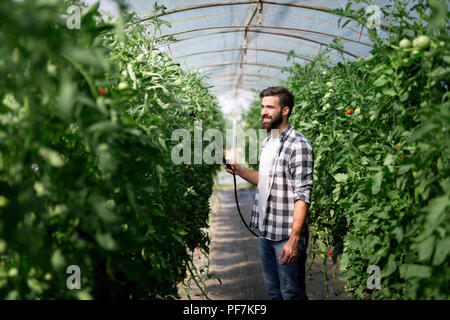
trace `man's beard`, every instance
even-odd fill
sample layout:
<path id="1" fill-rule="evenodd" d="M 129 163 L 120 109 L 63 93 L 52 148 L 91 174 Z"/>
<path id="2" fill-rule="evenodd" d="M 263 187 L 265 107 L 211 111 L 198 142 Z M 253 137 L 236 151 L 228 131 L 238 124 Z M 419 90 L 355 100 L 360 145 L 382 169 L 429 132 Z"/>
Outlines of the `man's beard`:
<path id="1" fill-rule="evenodd" d="M 261 121 L 261 129 L 271 130 L 274 129 L 278 129 L 283 120 L 281 113 L 281 111 L 276 117 L 269 122 L 265 123 L 263 122 L 264 118 Z"/>

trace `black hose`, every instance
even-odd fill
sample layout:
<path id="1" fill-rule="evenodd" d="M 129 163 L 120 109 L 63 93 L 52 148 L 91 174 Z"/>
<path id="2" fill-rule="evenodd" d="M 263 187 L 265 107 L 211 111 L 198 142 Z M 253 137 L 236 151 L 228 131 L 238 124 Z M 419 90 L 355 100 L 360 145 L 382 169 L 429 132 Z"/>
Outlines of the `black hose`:
<path id="1" fill-rule="evenodd" d="M 239 214 L 242 221 L 247 229 L 256 237 L 258 237 L 258 236 L 255 232 L 251 230 L 244 219 L 240 210 L 239 204 L 238 202 L 237 189 L 236 178 L 234 170 L 231 169 L 232 171 L 234 182 L 234 191 L 236 204 L 238 211 Z"/>

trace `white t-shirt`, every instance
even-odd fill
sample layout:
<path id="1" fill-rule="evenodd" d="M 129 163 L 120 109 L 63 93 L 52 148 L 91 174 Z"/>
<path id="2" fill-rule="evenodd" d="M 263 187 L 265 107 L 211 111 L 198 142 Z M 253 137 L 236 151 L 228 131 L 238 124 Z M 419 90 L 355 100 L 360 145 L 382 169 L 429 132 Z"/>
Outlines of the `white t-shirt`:
<path id="1" fill-rule="evenodd" d="M 269 180 L 269 173 L 275 160 L 277 156 L 279 145 L 279 135 L 275 136 L 276 135 L 272 134 L 270 139 L 264 147 L 260 156 L 258 183 L 259 201 L 258 200 L 259 223 L 259 230 L 262 230 L 263 223 L 266 209 L 266 205 L 268 196 Z"/>

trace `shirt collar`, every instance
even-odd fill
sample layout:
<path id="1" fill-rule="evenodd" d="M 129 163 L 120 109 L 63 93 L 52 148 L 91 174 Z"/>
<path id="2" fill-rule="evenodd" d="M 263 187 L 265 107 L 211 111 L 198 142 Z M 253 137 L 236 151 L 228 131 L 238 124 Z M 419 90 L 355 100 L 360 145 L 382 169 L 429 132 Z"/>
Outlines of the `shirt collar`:
<path id="1" fill-rule="evenodd" d="M 290 133 L 293 128 L 293 125 L 291 124 L 289 124 L 287 128 L 282 132 L 280 134 L 276 133 L 275 135 L 271 133 L 268 137 L 268 141 L 274 138 L 278 138 L 280 142 L 283 142 L 287 137 Z"/>
<path id="2" fill-rule="evenodd" d="M 290 123 L 289 126 L 282 132 L 281 133 L 279 136 L 281 142 L 283 142 L 289 134 L 293 127 L 292 123 L 291 125 Z"/>

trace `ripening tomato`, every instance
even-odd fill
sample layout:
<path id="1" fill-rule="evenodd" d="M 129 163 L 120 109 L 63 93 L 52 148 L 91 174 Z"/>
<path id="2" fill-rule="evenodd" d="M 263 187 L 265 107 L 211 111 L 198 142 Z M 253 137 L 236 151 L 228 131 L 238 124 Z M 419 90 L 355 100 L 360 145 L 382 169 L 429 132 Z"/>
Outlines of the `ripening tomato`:
<path id="1" fill-rule="evenodd" d="M 353 108 L 350 109 L 345 112 L 346 115 L 349 115 L 353 113 Z"/>
<path id="2" fill-rule="evenodd" d="M 107 92 L 106 91 L 106 90 L 102 88 L 98 88 L 98 93 L 99 91 L 100 96 L 105 96 Z"/>

